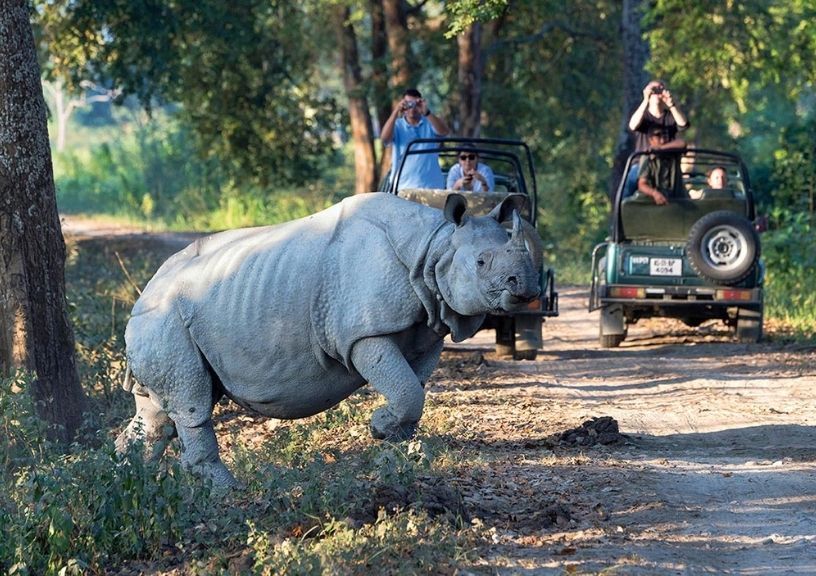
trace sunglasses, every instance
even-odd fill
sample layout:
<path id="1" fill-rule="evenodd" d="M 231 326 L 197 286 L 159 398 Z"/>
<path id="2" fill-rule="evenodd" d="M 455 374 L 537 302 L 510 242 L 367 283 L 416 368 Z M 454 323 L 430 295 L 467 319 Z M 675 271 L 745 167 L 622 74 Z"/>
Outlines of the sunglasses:
<path id="1" fill-rule="evenodd" d="M 477 156 L 475 155 L 477 154 L 461 154 L 459 157 L 460 160 L 475 160 Z"/>

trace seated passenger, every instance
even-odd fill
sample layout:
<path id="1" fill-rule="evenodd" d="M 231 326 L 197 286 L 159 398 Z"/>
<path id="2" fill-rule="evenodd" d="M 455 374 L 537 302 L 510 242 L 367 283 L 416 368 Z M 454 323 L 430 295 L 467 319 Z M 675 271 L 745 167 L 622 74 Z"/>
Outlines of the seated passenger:
<path id="1" fill-rule="evenodd" d="M 720 190 L 727 187 L 728 181 L 726 170 L 721 165 L 713 168 L 708 173 L 707 178 L 708 188 Z"/>
<path id="2" fill-rule="evenodd" d="M 479 162 L 479 154 L 474 150 L 463 150 L 459 152 L 458 163 L 451 167 L 447 177 L 447 189 L 460 190 L 468 190 L 476 192 L 488 192 L 495 189 L 495 178 L 492 170 L 488 165 Z"/>
<path id="3" fill-rule="evenodd" d="M 642 158 L 638 175 L 637 183 L 639 192 L 652 198 L 657 205 L 665 205 L 669 203 L 668 197 L 673 195 L 673 191 L 681 177 L 680 158 L 679 154 L 651 154 Z M 654 128 L 649 133 L 649 151 L 682 151 L 686 146 L 684 141 L 677 139 L 669 141 L 666 133 L 661 128 Z"/>

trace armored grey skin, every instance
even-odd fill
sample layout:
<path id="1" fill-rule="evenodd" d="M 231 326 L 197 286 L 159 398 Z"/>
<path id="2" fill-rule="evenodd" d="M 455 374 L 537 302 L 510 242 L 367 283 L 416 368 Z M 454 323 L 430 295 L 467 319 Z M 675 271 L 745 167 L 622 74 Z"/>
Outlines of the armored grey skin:
<path id="1" fill-rule="evenodd" d="M 469 217 L 463 196 L 451 195 L 443 212 L 389 195 L 377 193 L 355 196 L 309 217 L 276 226 L 227 231 L 196 241 L 163 263 L 135 305 L 125 333 L 128 367 L 135 380 L 125 379 L 136 400 L 136 415 L 116 441 L 121 452 L 140 436 L 156 457 L 175 432 L 182 443 L 182 464 L 221 485 L 232 486 L 236 481 L 221 461 L 211 419 L 213 406 L 224 394 L 246 409 L 271 417 L 289 419 L 310 416 L 332 407 L 367 382 L 387 398 L 387 405 L 373 412 L 370 429 L 375 438 L 404 439 L 412 435 L 423 411 L 424 384 L 438 362 L 446 334 L 458 342 L 474 335 L 487 313 L 517 310 L 539 295 L 540 241 L 532 228 L 518 217 L 517 210 L 527 198 L 511 195 L 486 217 Z M 500 222 L 513 220 L 511 238 Z"/>

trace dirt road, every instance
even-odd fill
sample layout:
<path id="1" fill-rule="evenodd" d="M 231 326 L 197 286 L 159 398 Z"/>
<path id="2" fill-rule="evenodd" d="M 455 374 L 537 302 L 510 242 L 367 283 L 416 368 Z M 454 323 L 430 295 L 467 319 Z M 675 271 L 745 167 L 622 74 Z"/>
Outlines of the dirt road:
<path id="1" fill-rule="evenodd" d="M 493 547 L 482 560 L 502 573 L 581 573 L 605 570 L 622 574 L 716 573 L 721 574 L 816 574 L 816 348 L 768 342 L 750 345 L 732 343 L 724 327 L 713 325 L 694 330 L 672 321 L 650 321 L 634 327 L 620 349 L 604 350 L 597 347 L 597 315 L 585 312 L 586 289 L 561 290 L 561 316 L 546 323 L 544 348 L 536 362 L 491 362 L 489 332 L 461 345 L 450 345 L 440 368 L 441 375 L 450 372 L 450 363 L 482 351 L 487 364 L 473 374 L 483 385 L 462 388 L 459 382 L 445 379 L 433 390 L 445 395 L 455 388 L 461 404 L 489 402 L 484 416 L 470 423 L 476 433 L 517 448 L 498 460 L 506 482 L 535 489 L 534 501 L 541 505 L 550 500 L 556 527 L 538 531 L 524 516 L 537 515 L 526 499 L 516 499 L 518 511 L 507 516 L 506 530 L 496 530 Z M 558 436 L 592 417 L 612 416 L 625 436 L 618 444 L 583 447 Z M 471 501 L 485 497 L 474 487 Z"/>

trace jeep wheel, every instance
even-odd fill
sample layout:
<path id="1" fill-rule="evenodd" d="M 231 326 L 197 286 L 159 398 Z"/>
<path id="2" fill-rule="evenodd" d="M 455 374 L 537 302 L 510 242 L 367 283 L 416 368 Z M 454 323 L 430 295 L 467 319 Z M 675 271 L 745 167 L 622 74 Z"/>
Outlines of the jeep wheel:
<path id="1" fill-rule="evenodd" d="M 496 346 L 495 348 L 497 357 L 507 359 L 513 358 L 515 351 L 515 328 L 513 318 L 509 317 L 498 317 L 496 324 Z"/>
<path id="2" fill-rule="evenodd" d="M 626 339 L 626 329 L 623 312 L 620 306 L 613 305 L 602 308 L 599 326 L 599 344 L 601 348 L 612 348 L 617 347 Z"/>
<path id="3" fill-rule="evenodd" d="M 535 360 L 538 350 L 542 344 L 542 320 L 540 316 L 526 315 L 518 315 L 513 318 L 514 323 L 515 345 L 515 350 L 513 356 L 515 360 Z"/>
<path id="4" fill-rule="evenodd" d="M 500 358 L 519 360 L 535 360 L 539 348 L 541 344 L 541 319 L 536 316 L 518 316 L 514 317 L 503 317 L 498 319 L 496 329 L 496 355 Z"/>
<path id="5" fill-rule="evenodd" d="M 758 260 L 760 251 L 758 235 L 748 220 L 732 212 L 726 211 L 716 211 L 703 216 L 691 227 L 687 248 L 690 264 L 695 273 L 707 281 L 717 284 L 734 284 L 747 277 Z"/>
<path id="6" fill-rule="evenodd" d="M 759 310 L 755 310 L 743 308 L 739 308 L 737 312 L 736 327 L 735 331 L 737 340 L 740 342 L 752 343 L 757 342 L 762 338 L 763 328 L 763 309 L 761 306 Z"/>

